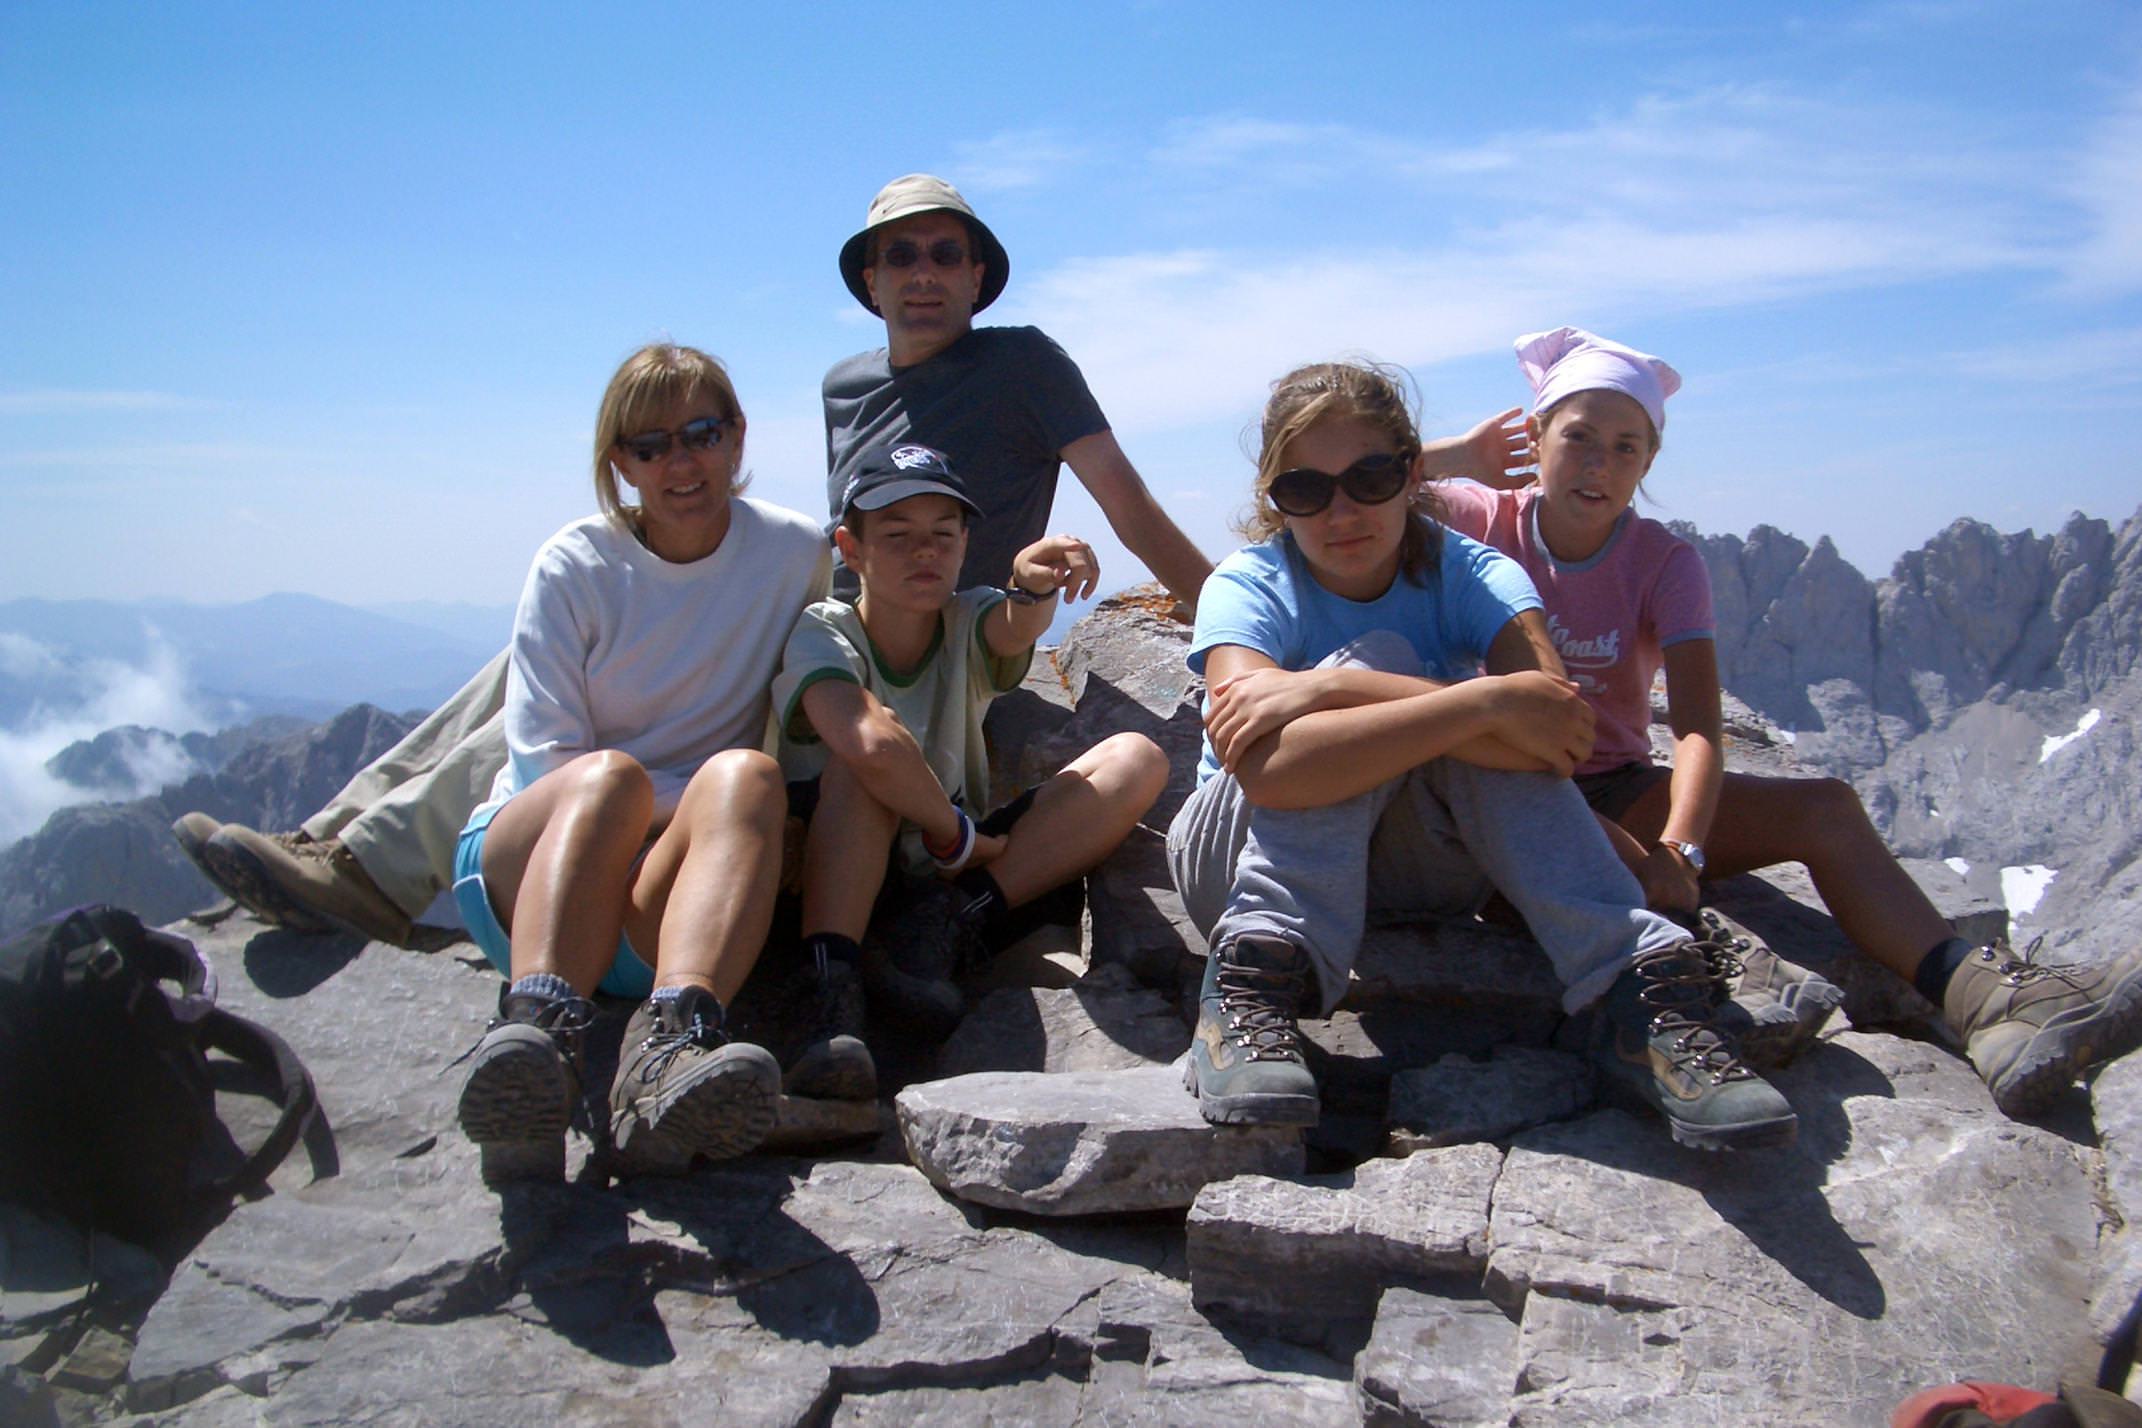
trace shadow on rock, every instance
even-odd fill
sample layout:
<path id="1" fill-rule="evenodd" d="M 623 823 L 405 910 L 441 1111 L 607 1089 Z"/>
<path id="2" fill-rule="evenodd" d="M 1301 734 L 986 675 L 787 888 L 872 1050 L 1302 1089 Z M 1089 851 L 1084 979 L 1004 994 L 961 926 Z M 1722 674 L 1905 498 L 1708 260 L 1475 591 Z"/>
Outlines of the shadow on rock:
<path id="1" fill-rule="evenodd" d="M 1897 1094 L 1894 1084 L 1881 1069 L 1854 1050 L 1835 1042 L 1822 1042 L 1806 1050 L 1791 1066 L 1766 1077 L 1788 1098 L 1800 1120 L 1795 1154 L 1823 1166 L 1841 1161 L 1852 1146 L 1852 1125 L 1844 1103 L 1851 1098 L 1870 1096 L 1894 1100 Z"/>
<path id="2" fill-rule="evenodd" d="M 733 1168 L 704 1169 L 678 1180 L 641 1179 L 622 1183 L 616 1193 L 642 1233 L 635 1240 L 631 1256 L 644 1265 L 651 1289 L 679 1288 L 716 1296 L 729 1295 L 767 1331 L 789 1340 L 844 1347 L 861 1344 L 877 1334 L 882 1318 L 876 1293 L 858 1265 L 789 1214 L 784 1203 L 795 1185 L 788 1175 L 745 1160 Z"/>
<path id="3" fill-rule="evenodd" d="M 673 1361 L 676 1348 L 652 1301 L 650 1277 L 632 1253 L 628 1208 L 617 1196 L 585 1186 L 509 1185 L 500 1189 L 501 1271 L 508 1283 L 498 1287 L 508 1313 L 548 1326 L 576 1347 L 611 1363 L 644 1368 Z"/>
<path id="4" fill-rule="evenodd" d="M 364 939 L 348 934 L 325 935 L 301 933 L 270 927 L 247 941 L 243 953 L 245 974 L 264 995 L 277 999 L 297 998 L 314 990 L 355 959 L 365 947 Z"/>
<path id="5" fill-rule="evenodd" d="M 1635 1176 L 1670 1181 L 1698 1192 L 1721 1219 L 1812 1292 L 1859 1319 L 1880 1319 L 1887 1309 L 1887 1291 L 1863 1252 L 1869 1243 L 1853 1239 L 1837 1221 L 1824 1194 L 1826 1165 L 1799 1147 L 1712 1153 L 1674 1145 L 1663 1125 L 1611 1112 L 1557 1128 L 1572 1134 L 1541 1137 L 1535 1144 Z"/>

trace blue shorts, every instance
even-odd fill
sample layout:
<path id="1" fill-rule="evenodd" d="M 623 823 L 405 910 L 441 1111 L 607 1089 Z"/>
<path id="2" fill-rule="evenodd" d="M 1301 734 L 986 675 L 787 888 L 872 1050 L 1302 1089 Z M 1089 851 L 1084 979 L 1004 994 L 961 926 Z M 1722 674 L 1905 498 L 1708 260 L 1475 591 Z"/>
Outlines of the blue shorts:
<path id="1" fill-rule="evenodd" d="M 482 878 L 482 848 L 490 822 L 505 804 L 501 802 L 478 809 L 458 838 L 454 864 L 453 897 L 469 932 L 489 961 L 511 980 L 510 937 L 499 921 Z M 621 934 L 618 951 L 597 989 L 606 994 L 636 1000 L 646 999 L 653 992 L 655 972 L 637 955 L 626 937 Z"/>

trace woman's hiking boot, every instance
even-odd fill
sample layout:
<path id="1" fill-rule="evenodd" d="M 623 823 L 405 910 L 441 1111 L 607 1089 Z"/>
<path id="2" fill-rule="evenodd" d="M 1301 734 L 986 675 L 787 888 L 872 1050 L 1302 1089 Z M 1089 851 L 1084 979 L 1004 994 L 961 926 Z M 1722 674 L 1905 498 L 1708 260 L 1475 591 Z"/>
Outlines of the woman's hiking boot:
<path id="1" fill-rule="evenodd" d="M 1312 977 L 1306 953 L 1293 944 L 1274 938 L 1243 936 L 1211 951 L 1200 992 L 1198 1021 L 1185 1064 L 1185 1087 L 1197 1096 L 1204 1119 L 1219 1124 L 1315 1125 L 1321 1107 L 1316 1082 L 1304 1059 L 1296 1019 Z"/>
<path id="2" fill-rule="evenodd" d="M 1594 1025 L 1592 1057 L 1604 1075 L 1604 1087 L 1625 1102 L 1647 1106 L 1664 1116 L 1676 1142 L 1704 1150 L 1743 1149 L 1792 1143 L 1798 1119 L 1785 1098 L 1744 1064 L 1715 1022 L 1723 992 L 1718 945 L 1692 939 L 1638 956 L 1606 992 Z"/>
<path id="3" fill-rule="evenodd" d="M 782 1090 L 786 1095 L 821 1100 L 863 1101 L 875 1099 L 877 1088 L 874 1061 L 862 1038 L 865 1022 L 864 992 L 857 967 L 852 962 L 821 955 L 811 973 L 814 999 L 803 1045 L 783 1074 Z"/>
<path id="4" fill-rule="evenodd" d="M 1952 972 L 1943 1000 L 1942 1021 L 1960 1043 L 2002 1112 L 2012 1117 L 2040 1112 L 2090 1066 L 2125 1055 L 2142 1042 L 2142 954 L 2132 950 L 2101 964 L 2081 965 L 2038 961 L 2041 938 L 2019 955 L 2000 942 L 1973 950 Z"/>
<path id="5" fill-rule="evenodd" d="M 581 1090 L 583 1035 L 593 1019 L 593 1006 L 583 998 L 518 995 L 502 989 L 499 1013 L 475 1047 L 462 1058 L 471 1062 L 460 1096 L 456 1115 L 463 1131 L 479 1148 L 482 1177 L 487 1185 L 522 1180 L 563 1180 L 566 1137 Z"/>
<path id="6" fill-rule="evenodd" d="M 1716 1025 L 1736 1041 L 1742 1062 L 1759 1072 L 1785 1067 L 1813 1042 L 1845 996 L 1842 989 L 1819 974 L 1779 957 L 1760 937 L 1714 909 L 1704 908 L 1689 929 L 1710 950 L 1715 970 L 1721 976 L 1726 998 L 1717 1010 Z"/>
<path id="7" fill-rule="evenodd" d="M 682 1174 L 697 1155 L 717 1159 L 743 1155 L 758 1146 L 775 1122 L 782 1076 L 775 1058 L 761 1047 L 727 1038 L 721 1002 L 702 988 L 687 985 L 679 996 L 643 1002 L 628 1023 L 610 1096 L 612 1142 L 620 1174 Z"/>

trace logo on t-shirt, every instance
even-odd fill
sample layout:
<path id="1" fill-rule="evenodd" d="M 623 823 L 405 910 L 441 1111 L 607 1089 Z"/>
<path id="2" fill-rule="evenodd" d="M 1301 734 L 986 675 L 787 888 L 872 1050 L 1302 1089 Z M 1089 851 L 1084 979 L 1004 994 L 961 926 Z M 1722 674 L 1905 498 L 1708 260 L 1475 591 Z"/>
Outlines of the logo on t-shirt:
<path id="1" fill-rule="evenodd" d="M 1597 683 L 1582 671 L 1607 671 L 1618 663 L 1621 656 L 1621 631 L 1617 628 L 1589 638 L 1579 639 L 1563 624 L 1558 615 L 1550 614 L 1547 621 L 1550 637 L 1571 677 L 1584 688 L 1597 688 Z"/>

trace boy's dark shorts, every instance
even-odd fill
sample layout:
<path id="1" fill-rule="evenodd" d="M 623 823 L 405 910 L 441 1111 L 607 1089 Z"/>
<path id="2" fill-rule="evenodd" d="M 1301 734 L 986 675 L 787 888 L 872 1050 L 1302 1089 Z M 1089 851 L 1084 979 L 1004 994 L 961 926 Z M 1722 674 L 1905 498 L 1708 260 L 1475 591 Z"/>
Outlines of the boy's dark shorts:
<path id="1" fill-rule="evenodd" d="M 977 833 L 988 836 L 1004 836 L 1030 810 L 1039 788 L 1030 788 L 977 822 Z M 789 815 L 809 824 L 819 801 L 820 783 L 816 778 L 789 782 L 786 786 Z"/>
<path id="2" fill-rule="evenodd" d="M 1594 812 L 1612 821 L 1618 821 L 1637 800 L 1654 785 L 1671 779 L 1671 768 L 1638 761 L 1590 774 L 1576 776 L 1574 782 Z"/>

